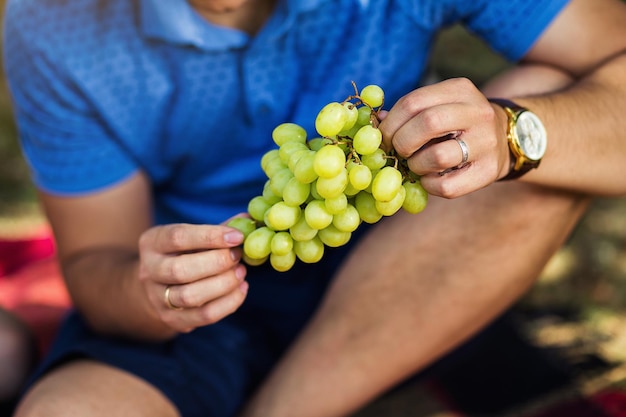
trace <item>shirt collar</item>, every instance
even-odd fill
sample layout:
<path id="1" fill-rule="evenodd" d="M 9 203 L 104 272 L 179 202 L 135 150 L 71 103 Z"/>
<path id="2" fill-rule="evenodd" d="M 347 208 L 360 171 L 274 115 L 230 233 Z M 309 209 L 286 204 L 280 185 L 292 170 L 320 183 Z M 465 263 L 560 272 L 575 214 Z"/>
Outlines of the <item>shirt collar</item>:
<path id="1" fill-rule="evenodd" d="M 185 0 L 140 0 L 141 14 L 141 29 L 146 37 L 173 43 L 190 45 L 205 50 L 219 50 L 242 47 L 247 43 L 248 37 L 245 33 L 235 30 L 213 26 L 200 17 L 190 5 Z"/>
<path id="2" fill-rule="evenodd" d="M 246 34 L 236 30 L 214 26 L 202 19 L 185 0 L 140 0 L 141 16 L 141 29 L 146 37 L 173 43 L 190 45 L 205 50 L 217 50 L 234 49 L 244 47 L 250 39 Z M 291 25 L 298 14 L 314 10 L 330 0 L 283 0 L 279 2 L 287 5 L 286 12 L 277 28 L 275 35 L 283 34 Z M 370 0 L 355 0 L 362 8 L 366 8 Z M 276 7 L 281 10 L 281 3 Z"/>

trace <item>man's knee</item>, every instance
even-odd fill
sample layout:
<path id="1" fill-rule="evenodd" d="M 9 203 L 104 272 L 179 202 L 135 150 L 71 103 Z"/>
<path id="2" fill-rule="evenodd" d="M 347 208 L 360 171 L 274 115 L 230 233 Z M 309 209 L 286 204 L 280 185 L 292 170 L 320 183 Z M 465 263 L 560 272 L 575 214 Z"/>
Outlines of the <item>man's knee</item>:
<path id="1" fill-rule="evenodd" d="M 100 363 L 87 360 L 76 360 L 53 370 L 36 383 L 18 406 L 15 417 L 63 417 L 127 415 L 151 417 L 178 417 L 179 413 L 169 400 L 158 390 L 146 382 L 125 372 Z"/>

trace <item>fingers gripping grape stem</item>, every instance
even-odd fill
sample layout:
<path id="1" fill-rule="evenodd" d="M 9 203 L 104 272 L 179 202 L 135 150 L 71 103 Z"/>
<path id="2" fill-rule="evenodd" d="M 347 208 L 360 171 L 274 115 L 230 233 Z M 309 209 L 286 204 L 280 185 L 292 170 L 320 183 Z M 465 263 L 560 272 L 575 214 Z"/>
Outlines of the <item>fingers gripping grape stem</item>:
<path id="1" fill-rule="evenodd" d="M 357 86 L 355 82 L 351 81 L 355 94 L 347 97 L 344 101 L 344 103 L 350 103 L 356 106 L 361 105 L 367 106 L 370 110 L 370 124 L 377 128 L 381 120 L 379 117 L 379 111 L 383 108 L 384 104 L 384 94 L 379 106 L 375 108 L 366 101 L 362 100 L 361 96 L 359 95 L 359 91 Z M 353 100 L 358 100 L 354 103 L 351 103 Z"/>
<path id="2" fill-rule="evenodd" d="M 351 81 L 352 86 L 354 90 L 354 94 L 347 97 L 342 103 L 351 106 L 358 107 L 360 105 L 365 106 L 370 109 L 370 117 L 369 124 L 377 129 L 381 121 L 379 114 L 384 106 L 384 94 L 379 105 L 375 107 L 369 103 L 367 99 L 363 99 L 360 94 L 357 86 L 355 82 Z M 393 167 L 400 171 L 404 180 L 414 183 L 419 180 L 418 176 L 411 172 L 405 160 L 400 158 L 395 153 L 393 149 L 387 153 L 385 157 L 393 163 Z M 347 160 L 346 165 L 352 160 L 359 164 L 362 163 L 359 155 L 352 146 L 353 138 L 343 135 L 338 135 L 336 140 L 329 138 L 334 144 L 347 146 L 350 150 L 349 157 L 351 158 Z"/>

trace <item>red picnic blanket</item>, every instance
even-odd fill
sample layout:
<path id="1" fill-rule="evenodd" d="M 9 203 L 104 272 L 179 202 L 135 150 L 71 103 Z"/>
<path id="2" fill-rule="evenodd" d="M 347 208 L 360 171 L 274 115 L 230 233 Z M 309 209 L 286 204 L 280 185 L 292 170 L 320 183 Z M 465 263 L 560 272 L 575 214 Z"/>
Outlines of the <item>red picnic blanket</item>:
<path id="1" fill-rule="evenodd" d="M 0 239 L 0 307 L 12 312 L 32 329 L 36 339 L 41 353 L 45 351 L 55 334 L 62 318 L 71 304 L 70 299 L 62 279 L 59 266 L 55 254 L 55 246 L 51 233 L 47 228 L 35 234 L 22 238 Z"/>

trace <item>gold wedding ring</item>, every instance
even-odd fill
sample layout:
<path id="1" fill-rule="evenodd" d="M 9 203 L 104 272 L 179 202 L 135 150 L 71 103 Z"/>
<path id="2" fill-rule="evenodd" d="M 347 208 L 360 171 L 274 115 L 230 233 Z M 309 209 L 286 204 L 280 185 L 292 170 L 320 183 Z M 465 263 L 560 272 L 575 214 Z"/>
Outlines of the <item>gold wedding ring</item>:
<path id="1" fill-rule="evenodd" d="M 165 289 L 164 296 L 165 302 L 168 308 L 172 310 L 181 310 L 182 308 L 175 305 L 171 302 L 170 297 L 170 291 L 171 285 L 167 285 Z"/>

